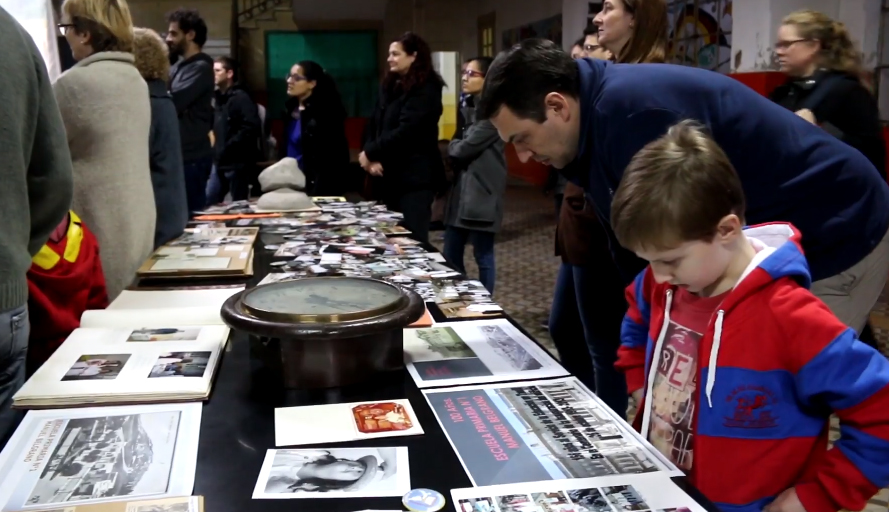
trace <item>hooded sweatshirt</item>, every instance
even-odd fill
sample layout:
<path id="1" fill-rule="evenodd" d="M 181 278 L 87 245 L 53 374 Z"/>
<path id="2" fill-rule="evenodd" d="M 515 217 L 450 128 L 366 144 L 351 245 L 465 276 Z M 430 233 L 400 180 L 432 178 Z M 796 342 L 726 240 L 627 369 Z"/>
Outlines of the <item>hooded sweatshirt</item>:
<path id="1" fill-rule="evenodd" d="M 688 118 L 705 125 L 736 168 L 747 198 L 746 220 L 752 224 L 779 221 L 790 222 L 806 234 L 803 243 L 815 282 L 836 275 L 858 263 L 876 247 L 889 229 L 889 187 L 879 171 L 858 150 L 776 104 L 731 77 L 701 69 L 662 64 L 618 64 L 578 58 L 581 112 L 581 133 L 576 161 L 564 171 L 567 177 L 585 189 L 604 226 L 610 226 L 611 199 L 631 158 L 644 146 L 665 134 L 670 126 Z M 613 256 L 628 283 L 643 266 L 630 254 L 622 253 L 609 228 Z"/>
<path id="2" fill-rule="evenodd" d="M 213 128 L 214 118 L 213 102 L 215 86 L 213 67 L 213 59 L 205 53 L 199 53 L 189 58 L 180 60 L 170 68 L 170 91 L 179 118 L 182 155 L 184 162 L 188 163 L 212 158 L 213 154 L 209 134 Z"/>
<path id="3" fill-rule="evenodd" d="M 783 491 L 794 487 L 807 512 L 827 512 L 841 509 L 860 510 L 877 491 L 889 483 L 889 361 L 877 351 L 858 341 L 853 330 L 841 323 L 807 288 L 811 280 L 801 248 L 799 232 L 791 225 L 775 223 L 746 228 L 745 233 L 759 252 L 713 315 L 698 345 L 696 376 L 698 385 L 694 398 L 691 482 L 724 511 L 759 511 Z M 658 369 L 673 363 L 660 357 L 668 329 L 675 286 L 656 282 L 650 268 L 646 268 L 627 289 L 629 308 L 622 329 L 617 368 L 625 371 L 629 390 L 643 389 L 645 395 L 634 425 L 647 437 L 653 417 L 648 401 Z M 840 418 L 842 436 L 832 449 L 828 450 L 828 423 L 831 412 Z"/>

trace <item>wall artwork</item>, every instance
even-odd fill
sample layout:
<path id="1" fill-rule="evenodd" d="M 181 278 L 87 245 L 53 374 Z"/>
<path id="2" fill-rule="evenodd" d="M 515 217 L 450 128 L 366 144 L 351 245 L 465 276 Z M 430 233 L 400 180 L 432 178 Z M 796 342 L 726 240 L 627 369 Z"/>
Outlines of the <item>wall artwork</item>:
<path id="1" fill-rule="evenodd" d="M 562 14 L 557 15 L 535 22 L 510 29 L 504 30 L 502 34 L 502 50 L 508 49 L 517 43 L 525 39 L 538 38 L 548 39 L 560 46 L 562 45 Z"/>
<path id="2" fill-rule="evenodd" d="M 729 73 L 731 66 L 732 0 L 675 0 L 669 3 L 668 52 L 667 50 L 668 62 Z"/>

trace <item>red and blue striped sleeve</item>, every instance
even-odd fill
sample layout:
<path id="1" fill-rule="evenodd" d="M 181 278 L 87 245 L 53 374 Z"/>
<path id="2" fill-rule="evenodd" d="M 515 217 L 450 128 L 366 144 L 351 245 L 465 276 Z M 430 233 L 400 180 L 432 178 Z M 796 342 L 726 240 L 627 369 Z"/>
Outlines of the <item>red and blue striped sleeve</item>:
<path id="1" fill-rule="evenodd" d="M 615 367 L 625 373 L 628 387 L 630 393 L 643 388 L 645 381 L 645 368 L 646 350 L 649 336 L 650 314 L 650 304 L 648 297 L 650 292 L 649 269 L 645 268 L 626 289 L 626 298 L 629 306 L 621 327 L 621 345 L 618 351 L 618 358 Z"/>
<path id="2" fill-rule="evenodd" d="M 796 360 L 795 384 L 799 399 L 810 410 L 829 408 L 840 420 L 841 437 L 810 473 L 812 477 L 796 485 L 796 491 L 807 512 L 831 512 L 842 509 L 861 510 L 876 492 L 889 484 L 889 361 L 882 354 L 858 340 L 854 331 L 840 322 L 820 300 L 806 290 L 797 287 L 786 295 L 785 306 L 776 311 L 792 358 Z"/>

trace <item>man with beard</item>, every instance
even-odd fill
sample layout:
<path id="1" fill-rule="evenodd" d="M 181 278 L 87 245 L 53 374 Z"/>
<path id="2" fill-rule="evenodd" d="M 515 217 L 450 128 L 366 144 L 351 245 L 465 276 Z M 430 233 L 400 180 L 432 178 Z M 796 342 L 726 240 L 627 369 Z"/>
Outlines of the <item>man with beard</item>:
<path id="1" fill-rule="evenodd" d="M 241 88 L 237 82 L 237 64 L 233 58 L 223 56 L 216 59 L 213 70 L 216 88 L 215 103 L 214 140 L 214 156 L 215 170 L 208 186 L 207 198 L 209 204 L 221 203 L 230 190 L 234 201 L 245 200 L 249 198 L 249 186 L 252 182 L 255 166 L 259 156 L 259 140 L 261 133 L 261 123 L 257 107 L 246 91 Z"/>
<path id="2" fill-rule="evenodd" d="M 212 103 L 214 91 L 213 62 L 211 57 L 201 51 L 207 39 L 207 25 L 196 10 L 179 9 L 166 15 L 169 27 L 166 39 L 172 58 L 179 58 L 170 71 L 170 90 L 179 118 L 188 207 L 192 215 L 206 206 L 206 185 L 211 172 L 213 155 L 210 134 L 213 127 L 214 113 Z"/>

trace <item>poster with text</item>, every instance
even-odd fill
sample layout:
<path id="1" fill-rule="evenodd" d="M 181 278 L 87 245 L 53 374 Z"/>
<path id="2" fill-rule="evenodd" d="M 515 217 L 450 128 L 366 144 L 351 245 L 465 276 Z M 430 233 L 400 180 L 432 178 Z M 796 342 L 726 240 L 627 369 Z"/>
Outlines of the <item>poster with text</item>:
<path id="1" fill-rule="evenodd" d="M 675 484 L 670 477 L 660 473 L 618 475 L 593 479 L 581 479 L 566 481 L 551 481 L 457 489 L 451 491 L 452 501 L 458 512 L 706 512 L 706 508 L 698 503 Z"/>
<path id="2" fill-rule="evenodd" d="M 655 450 L 574 377 L 547 381 L 486 385 L 425 391 L 424 393 L 474 486 L 639 474 L 662 472 L 671 475 L 683 475 L 679 470 Z"/>
<path id="3" fill-rule="evenodd" d="M 568 372 L 541 347 L 523 333 L 507 319 L 487 319 L 441 324 L 428 328 L 404 330 L 404 351 L 407 368 L 419 388 L 460 385 L 568 376 Z"/>

